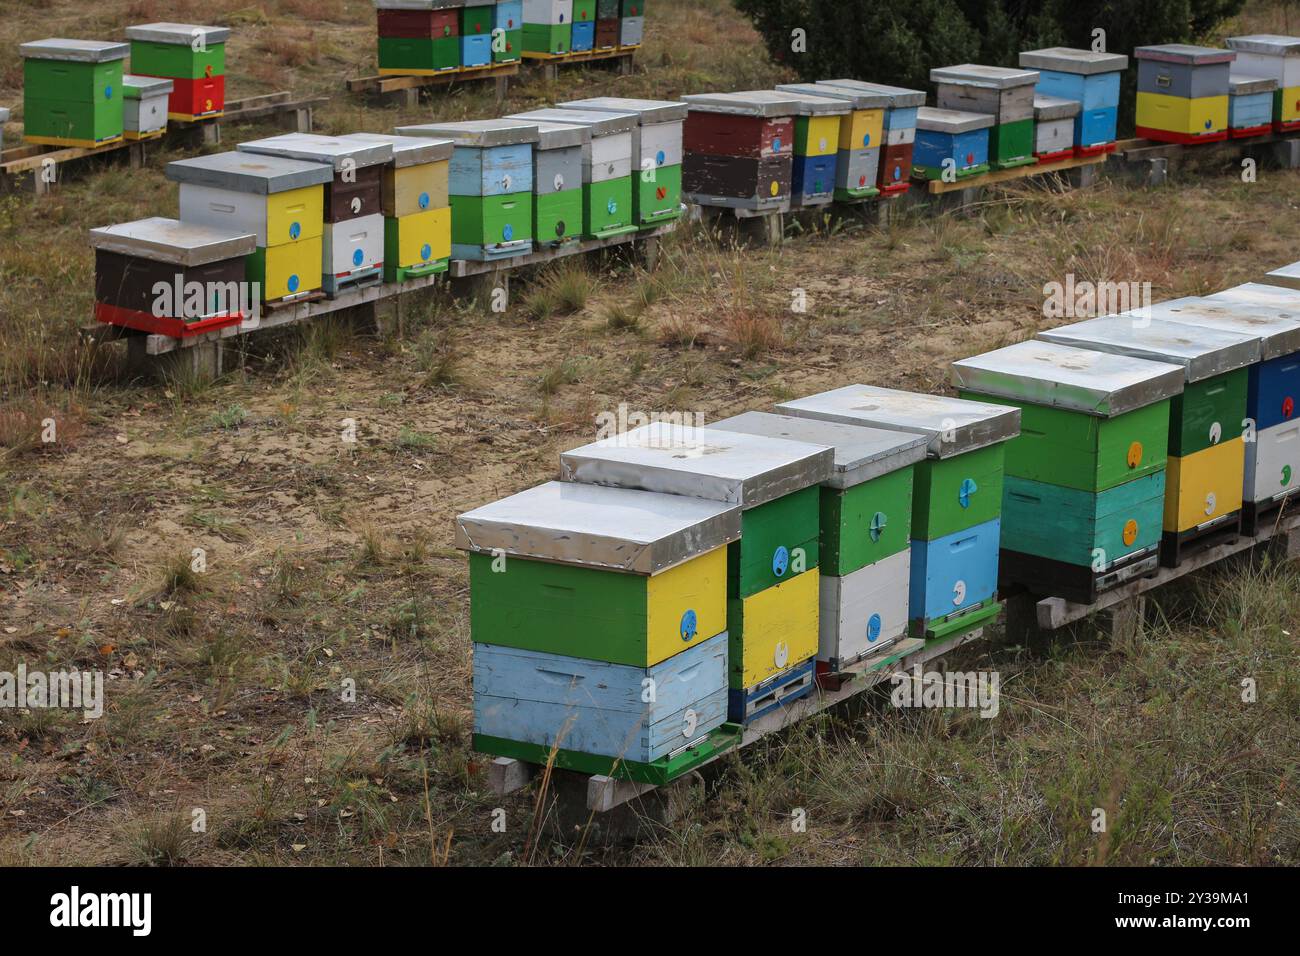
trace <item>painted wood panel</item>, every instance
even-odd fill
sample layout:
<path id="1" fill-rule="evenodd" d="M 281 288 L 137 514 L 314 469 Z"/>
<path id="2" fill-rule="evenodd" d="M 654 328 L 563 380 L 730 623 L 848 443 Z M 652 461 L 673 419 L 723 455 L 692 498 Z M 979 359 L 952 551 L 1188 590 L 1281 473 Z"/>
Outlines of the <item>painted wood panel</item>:
<path id="1" fill-rule="evenodd" d="M 492 196 L 532 191 L 532 144 L 517 144 L 506 146 L 479 148 L 457 146 L 450 161 L 449 172 L 449 189 L 451 194 L 461 196 Z"/>
<path id="2" fill-rule="evenodd" d="M 1283 423 L 1258 431 L 1253 442 L 1245 443 L 1245 476 L 1243 494 L 1245 501 L 1264 502 L 1293 492 L 1300 484 L 1300 421 Z"/>
<path id="3" fill-rule="evenodd" d="M 1211 135 L 1226 130 L 1228 123 L 1228 95 L 1222 95 L 1190 99 L 1160 94 L 1139 92 L 1137 96 L 1136 124 L 1139 130 L 1165 131 L 1187 137 Z"/>
<path id="4" fill-rule="evenodd" d="M 449 165 L 447 161 L 443 161 L 398 168 L 386 167 L 383 179 L 383 194 L 382 198 L 384 214 L 391 217 L 403 217 L 418 214 L 449 205 Z"/>
<path id="5" fill-rule="evenodd" d="M 819 574 L 816 568 L 746 598 L 728 599 L 728 616 L 730 687 L 734 689 L 749 688 L 816 655 L 818 647 Z"/>
<path id="6" fill-rule="evenodd" d="M 1263 430 L 1291 420 L 1300 409 L 1300 352 L 1266 361 L 1249 367 L 1247 394 L 1247 416 L 1254 419 L 1256 430 Z"/>
<path id="7" fill-rule="evenodd" d="M 847 576 L 867 565 L 877 563 L 894 554 L 907 551 L 910 543 L 913 490 L 913 467 L 909 466 L 847 489 L 820 488 L 820 538 L 819 565 L 824 575 Z"/>
<path id="8" fill-rule="evenodd" d="M 819 629 L 818 660 L 829 662 L 833 671 L 883 647 L 906 633 L 908 623 L 911 550 L 905 549 L 872 564 L 862 567 L 843 577 L 823 575 L 820 580 Z"/>
<path id="9" fill-rule="evenodd" d="M 1163 528 L 1171 532 L 1182 532 L 1194 529 L 1213 520 L 1240 510 L 1244 484 L 1245 450 L 1242 438 L 1237 437 L 1187 456 L 1169 458 Z"/>
<path id="10" fill-rule="evenodd" d="M 916 620 L 935 620 L 976 605 L 994 596 L 996 590 L 1000 536 L 1000 520 L 996 519 L 932 540 L 913 540 L 911 547 L 911 575 L 909 601 L 909 618 Z"/>
<path id="11" fill-rule="evenodd" d="M 1168 451 L 1169 455 L 1186 456 L 1211 447 L 1230 438 L 1242 436 L 1245 426 L 1249 373 L 1246 367 L 1186 385 L 1182 394 L 1171 399 L 1170 433 Z"/>
<path id="12" fill-rule="evenodd" d="M 322 269 L 324 274 L 342 278 L 361 272 L 382 267 L 384 254 L 384 217 L 378 213 L 371 215 L 354 218 L 338 223 L 327 223 L 324 228 L 322 249 L 323 255 Z"/>
<path id="13" fill-rule="evenodd" d="M 941 538 L 961 530 L 985 523 L 998 517 L 1001 508 L 1006 442 L 999 443 L 946 459 L 926 459 L 915 466 L 911 538 L 925 540 Z"/>
<path id="14" fill-rule="evenodd" d="M 311 186 L 269 195 L 247 193 L 184 183 L 179 186 L 179 207 L 181 221 L 255 234 L 259 247 L 273 247 L 306 239 L 321 238 L 324 227 L 324 192 L 322 186 Z"/>
<path id="15" fill-rule="evenodd" d="M 819 563 L 820 503 L 819 487 L 811 486 L 744 511 L 741 517 L 741 539 L 728 545 L 728 597 L 746 598 L 817 567 Z M 804 571 L 798 569 L 800 551 L 802 555 Z"/>

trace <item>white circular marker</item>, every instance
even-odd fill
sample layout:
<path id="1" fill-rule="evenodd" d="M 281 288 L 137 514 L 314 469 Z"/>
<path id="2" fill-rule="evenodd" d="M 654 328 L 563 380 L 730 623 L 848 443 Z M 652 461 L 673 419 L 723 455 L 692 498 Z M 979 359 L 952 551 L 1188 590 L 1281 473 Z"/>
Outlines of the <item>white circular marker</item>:
<path id="1" fill-rule="evenodd" d="M 787 662 L 789 653 L 788 644 L 783 641 L 776 644 L 774 655 L 774 662 L 777 667 L 784 667 Z"/>
<path id="2" fill-rule="evenodd" d="M 958 607 L 964 602 L 967 591 L 966 583 L 962 580 L 958 580 L 953 587 L 953 604 Z"/>

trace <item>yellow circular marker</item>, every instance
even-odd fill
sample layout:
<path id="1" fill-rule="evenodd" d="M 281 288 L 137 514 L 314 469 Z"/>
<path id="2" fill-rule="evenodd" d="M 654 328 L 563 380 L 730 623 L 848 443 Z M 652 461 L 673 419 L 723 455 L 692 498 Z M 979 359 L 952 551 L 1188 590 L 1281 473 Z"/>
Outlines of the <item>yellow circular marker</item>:
<path id="1" fill-rule="evenodd" d="M 778 181 L 772 181 L 770 188 L 771 195 L 775 197 L 779 194 L 780 188 Z"/>
<path id="2" fill-rule="evenodd" d="M 1122 540 L 1126 546 L 1131 546 L 1136 539 L 1138 531 L 1138 525 L 1135 520 L 1129 519 L 1124 526 L 1122 534 Z"/>
<path id="3" fill-rule="evenodd" d="M 1129 447 L 1127 455 L 1127 462 L 1130 469 L 1138 467 L 1142 460 L 1143 448 L 1142 443 L 1134 440 Z"/>

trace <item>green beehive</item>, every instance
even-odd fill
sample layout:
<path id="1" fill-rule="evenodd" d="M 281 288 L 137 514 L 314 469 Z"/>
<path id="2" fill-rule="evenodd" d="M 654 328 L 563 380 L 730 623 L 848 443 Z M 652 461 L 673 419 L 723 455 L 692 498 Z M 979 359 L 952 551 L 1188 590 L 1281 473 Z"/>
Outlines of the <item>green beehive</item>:
<path id="1" fill-rule="evenodd" d="M 93 147 L 115 142 L 123 138 L 124 118 L 122 84 L 127 44 L 65 39 L 47 39 L 21 44 L 20 50 L 24 58 L 25 138 L 28 142 L 50 145 Z"/>
<path id="2" fill-rule="evenodd" d="M 137 74 L 182 79 L 201 79 L 225 76 L 225 42 L 231 31 L 225 28 L 168 23 L 154 23 L 128 27 L 126 31 L 130 46 L 132 72 Z"/>

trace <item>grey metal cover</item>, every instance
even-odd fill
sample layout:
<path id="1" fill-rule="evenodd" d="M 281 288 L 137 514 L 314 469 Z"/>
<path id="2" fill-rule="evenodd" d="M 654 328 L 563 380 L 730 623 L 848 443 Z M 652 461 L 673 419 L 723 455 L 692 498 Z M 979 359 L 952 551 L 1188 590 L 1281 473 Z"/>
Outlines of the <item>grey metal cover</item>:
<path id="1" fill-rule="evenodd" d="M 351 168 L 361 168 L 389 163 L 393 157 L 393 147 L 388 142 L 370 142 L 344 137 L 333 137 L 307 133 L 287 133 L 281 135 L 237 144 L 241 151 L 330 164 L 337 173 L 346 169 L 349 162 L 355 165 Z"/>
<path id="2" fill-rule="evenodd" d="M 1078 101 L 1064 98 L 1040 94 L 1036 94 L 1034 98 L 1034 115 L 1036 120 L 1046 121 L 1076 117 L 1080 113 L 1082 104 Z"/>
<path id="3" fill-rule="evenodd" d="M 160 22 L 142 25 L 128 26 L 125 31 L 127 38 L 131 40 L 169 44 L 191 46 L 196 39 L 201 39 L 204 44 L 218 44 L 226 42 L 231 34 L 231 29 L 223 27 L 167 22 Z"/>
<path id="4" fill-rule="evenodd" d="M 1134 51 L 1135 59 L 1195 65 L 1205 65 L 1235 61 L 1235 53 L 1231 50 L 1183 44 L 1164 44 L 1138 47 Z"/>
<path id="5" fill-rule="evenodd" d="M 697 111 L 763 117 L 779 117 L 795 115 L 797 107 L 793 98 L 773 90 L 754 90 L 741 92 L 694 94 L 682 96 L 682 100 L 688 104 L 688 109 Z"/>
<path id="6" fill-rule="evenodd" d="M 462 514 L 456 518 L 455 543 L 458 548 L 487 554 L 499 549 L 507 555 L 642 574 L 655 574 L 739 539 L 741 531 L 741 511 L 736 505 L 692 497 L 581 483 L 552 481 Z"/>
<path id="7" fill-rule="evenodd" d="M 1038 338 L 1100 351 L 1184 365 L 1188 383 L 1199 381 L 1259 362 L 1260 346 L 1258 337 L 1155 319 L 1145 319 L 1138 311 L 1098 318 L 1039 332 Z"/>
<path id="8" fill-rule="evenodd" d="M 537 143 L 537 149 L 544 150 L 577 147 L 590 143 L 592 133 L 591 128 L 584 125 L 541 121 L 536 124 L 539 136 Z"/>
<path id="9" fill-rule="evenodd" d="M 1300 313 L 1300 286 L 1288 286 L 1270 283 L 1245 283 L 1214 294 L 1206 298 L 1218 301 L 1243 302 Z"/>
<path id="10" fill-rule="evenodd" d="M 926 437 L 917 434 L 845 424 L 809 418 L 755 411 L 751 411 L 712 423 L 704 427 L 828 446 L 834 451 L 833 473 L 824 485 L 838 489 L 849 488 L 916 463 L 926 457 Z"/>
<path id="11" fill-rule="evenodd" d="M 912 108 L 924 106 L 926 97 L 925 92 L 911 89 L 845 78 L 846 79 L 820 80 L 816 82 L 817 86 L 829 86 L 837 89 L 850 91 L 870 99 L 855 105 L 859 108 L 872 108 L 887 107 L 895 109 Z"/>
<path id="12" fill-rule="evenodd" d="M 779 404 L 775 408 L 782 413 L 847 423 L 912 432 L 928 437 L 927 453 L 930 458 L 946 458 L 985 447 L 1016 437 L 1020 432 L 1020 412 L 1018 408 L 941 396 L 928 395 L 868 385 L 856 384 Z"/>
<path id="13" fill-rule="evenodd" d="M 89 240 L 93 248 L 186 267 L 196 266 L 251 255 L 256 249 L 256 236 L 159 217 L 152 217 L 136 221 L 108 226 L 89 230 Z"/>
<path id="14" fill-rule="evenodd" d="M 1043 341 L 1029 340 L 952 363 L 952 384 L 986 395 L 1080 412 L 1108 419 L 1170 398 L 1184 391 L 1184 371 L 1181 366 L 1085 349 Z"/>
<path id="15" fill-rule="evenodd" d="M 930 78 L 933 83 L 945 83 L 1003 90 L 1023 86 L 1036 84 L 1039 78 L 1038 71 L 976 64 L 964 64 L 955 66 L 931 69 Z"/>
<path id="16" fill-rule="evenodd" d="M 1261 93 L 1272 92 L 1277 89 L 1277 80 L 1270 78 L 1229 74 L 1229 93 L 1236 96 Z"/>
<path id="17" fill-rule="evenodd" d="M 108 62 L 124 59 L 129 55 L 129 45 L 125 43 L 93 41 L 59 38 L 52 38 L 20 44 L 19 50 L 22 56 L 31 59 L 97 63 Z"/>
<path id="18" fill-rule="evenodd" d="M 1275 269 L 1267 273 L 1264 278 L 1264 283 L 1292 289 L 1300 289 L 1300 262 L 1295 262 Z"/>
<path id="19" fill-rule="evenodd" d="M 634 113 L 638 115 L 642 126 L 683 121 L 688 113 L 687 105 L 679 101 L 671 101 L 618 97 L 593 97 L 556 104 L 560 108 L 625 113 Z"/>
<path id="20" fill-rule="evenodd" d="M 352 133 L 339 137 L 343 139 L 353 139 L 363 142 L 388 144 L 392 151 L 392 163 L 395 169 L 450 160 L 454 149 L 454 143 L 449 139 L 411 137 L 394 134 L 370 133 Z"/>
<path id="21" fill-rule="evenodd" d="M 930 107 L 919 107 L 917 114 L 916 129 L 955 134 L 992 127 L 995 123 L 994 115 Z"/>
<path id="22" fill-rule="evenodd" d="M 790 89 L 791 85 L 776 88 L 782 92 L 790 94 L 796 101 L 796 115 L 812 116 L 817 115 L 847 115 L 854 108 L 848 100 L 823 92 L 806 92 Z"/>
<path id="23" fill-rule="evenodd" d="M 160 95 L 171 92 L 174 88 L 174 81 L 168 78 L 123 74 L 123 96 L 129 98 L 138 98 L 142 96 Z"/>
<path id="24" fill-rule="evenodd" d="M 620 134 L 638 129 L 640 124 L 637 114 L 624 112 L 620 113 L 604 111 L 553 108 L 543 108 L 511 115 L 516 119 L 585 126 L 589 128 L 592 137 Z"/>
<path id="25" fill-rule="evenodd" d="M 1063 47 L 1056 47 L 1020 52 L 1018 65 L 1029 68 L 1082 75 L 1093 75 L 1124 70 L 1128 68 L 1128 59 L 1126 55 Z"/>
<path id="26" fill-rule="evenodd" d="M 466 0 L 373 0 L 373 4 L 376 9 L 387 10 L 410 10 L 423 11 L 463 7 L 467 5 Z"/>
<path id="27" fill-rule="evenodd" d="M 1187 297 L 1152 305 L 1149 312 L 1153 318 L 1258 336 L 1261 344 L 1261 361 L 1292 354 L 1300 350 L 1300 310 L 1202 297 Z"/>
<path id="28" fill-rule="evenodd" d="M 827 447 L 664 422 L 655 422 L 561 454 L 561 480 L 670 493 L 738 504 L 745 510 L 828 480 L 833 468 L 833 450 Z"/>
<path id="29" fill-rule="evenodd" d="M 1225 41 L 1228 47 L 1236 51 L 1275 56 L 1300 56 L 1300 37 L 1268 34 L 1257 34 L 1237 37 L 1228 37 Z"/>
<path id="30" fill-rule="evenodd" d="M 437 122 L 396 127 L 395 131 L 398 135 L 427 137 L 433 136 L 450 138 L 457 146 L 482 148 L 538 142 L 538 131 L 535 123 L 528 123 L 513 119 L 488 119 L 456 122 Z"/>
<path id="31" fill-rule="evenodd" d="M 273 194 L 299 188 L 333 182 L 334 171 L 329 165 L 260 154 L 232 151 L 171 162 L 165 167 L 165 177 L 177 182 L 255 194 Z"/>

